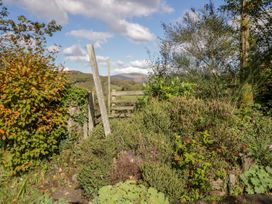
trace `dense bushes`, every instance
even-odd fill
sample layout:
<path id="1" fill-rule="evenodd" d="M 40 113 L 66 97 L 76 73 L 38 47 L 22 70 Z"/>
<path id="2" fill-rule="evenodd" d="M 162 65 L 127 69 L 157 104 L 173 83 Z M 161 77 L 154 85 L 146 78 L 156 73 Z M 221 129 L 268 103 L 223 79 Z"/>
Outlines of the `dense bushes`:
<path id="1" fill-rule="evenodd" d="M 138 173 L 140 170 L 140 166 L 143 161 L 151 161 L 170 162 L 172 151 L 170 142 L 167 137 L 161 134 L 152 133 L 145 129 L 144 125 L 136 121 L 140 121 L 139 115 L 126 121 L 113 121 L 112 126 L 114 127 L 112 135 L 108 137 L 104 137 L 103 130 L 101 126 L 96 127 L 91 136 L 89 141 L 86 140 L 79 151 L 80 158 L 83 163 L 79 176 L 79 180 L 83 188 L 89 197 L 93 197 L 102 186 L 119 182 L 131 178 L 137 178 Z"/>
<path id="2" fill-rule="evenodd" d="M 268 116 L 264 116 L 260 111 L 257 111 L 253 109 L 241 109 L 239 112 L 240 122 L 239 127 L 245 131 L 246 132 L 245 137 L 244 139 L 246 144 L 248 145 L 249 155 L 252 158 L 259 164 L 264 166 L 268 166 L 272 167 L 272 133 L 271 135 L 272 129 L 272 121 L 271 117 Z"/>
<path id="3" fill-rule="evenodd" d="M 129 119 L 111 122 L 113 132 L 109 137 L 104 136 L 101 126 L 95 128 L 89 141 L 85 142 L 81 147 L 80 155 L 83 163 L 79 176 L 81 185 L 90 197 L 95 197 L 102 186 L 115 184 L 129 179 L 133 179 L 149 187 L 153 187 L 168 196 L 171 202 L 214 198 L 217 192 L 223 192 L 219 195 L 227 194 L 228 173 L 237 172 L 236 177 L 242 166 L 243 160 L 248 154 L 246 137 L 250 128 L 244 129 L 241 125 L 241 116 L 233 106 L 217 100 L 210 100 L 206 101 L 192 97 L 177 97 L 166 101 L 150 100 L 148 104 Z M 247 122 L 247 126 L 252 126 L 252 122 Z"/>
<path id="4" fill-rule="evenodd" d="M 88 91 L 85 89 L 77 87 L 73 85 L 69 85 L 65 91 L 65 94 L 63 100 L 62 98 L 64 105 L 71 108 L 69 109 L 75 108 L 79 110 L 75 111 L 69 111 L 69 117 L 75 122 L 81 125 L 83 125 L 83 123 L 87 121 L 87 105 Z"/>
<path id="5" fill-rule="evenodd" d="M 190 96 L 194 94 L 195 90 L 195 84 L 182 81 L 183 80 L 179 77 L 157 76 L 152 76 L 149 80 L 147 84 L 146 83 L 144 87 L 145 91 L 145 94 L 150 97 L 155 97 L 161 100 L 164 100 L 172 98 L 178 96 Z"/>
<path id="6" fill-rule="evenodd" d="M 80 183 L 90 197 L 95 197 L 102 186 L 108 185 L 132 179 L 148 187 L 152 187 L 165 194 L 171 203 L 182 201 L 191 201 L 201 199 L 214 199 L 229 192 L 234 194 L 243 190 L 244 181 L 229 184 L 229 175 L 234 176 L 237 180 L 244 167 L 243 163 L 249 156 L 260 164 L 269 165 L 271 137 L 270 130 L 271 126 L 269 120 L 257 111 L 250 113 L 235 108 L 230 104 L 217 100 L 204 100 L 191 97 L 175 97 L 166 101 L 150 100 L 148 104 L 129 119 L 111 122 L 113 133 L 105 138 L 101 126 L 95 128 L 90 140 L 84 143 L 81 147 L 80 154 L 84 162 L 79 175 Z M 261 138 L 262 142 L 256 142 L 257 138 Z"/>
<path id="7" fill-rule="evenodd" d="M 0 99 L 0 136 L 1 142 L 5 151 L 4 158 L 4 165 L 12 169 L 16 172 L 25 171 L 30 167 L 37 164 L 40 159 L 44 158 L 58 150 L 58 143 L 65 134 L 65 119 L 64 115 L 66 111 L 62 101 L 64 95 L 65 85 L 66 82 L 62 72 L 59 71 L 54 65 L 50 63 L 50 59 L 33 52 L 21 52 L 15 53 L 9 58 L 4 60 L 4 65 L 0 72 L 0 90 L 1 94 Z"/>
<path id="8" fill-rule="evenodd" d="M 151 163 L 147 162 L 142 165 L 141 170 L 143 183 L 148 186 L 150 186 L 155 187 L 158 191 L 162 192 L 169 197 L 169 199 L 171 203 L 175 203 L 181 200 L 186 193 L 187 188 L 186 187 L 186 183 L 185 183 L 188 176 L 185 172 L 179 172 L 171 167 L 171 165 L 167 165 L 162 163 L 152 162 Z"/>
<path id="9" fill-rule="evenodd" d="M 54 152 L 58 150 L 58 143 L 65 134 L 65 119 L 64 115 L 66 111 L 62 101 L 64 94 L 66 83 L 64 75 L 54 63 L 55 56 L 53 52 L 46 51 L 46 36 L 53 36 L 53 33 L 60 30 L 61 26 L 57 25 L 55 21 L 52 21 L 47 24 L 32 21 L 23 16 L 19 16 L 16 20 L 11 19 L 7 10 L 0 0 L 0 41 L 1 45 L 0 52 L 0 133 L 0 147 L 2 151 L 2 164 L 10 169 L 14 172 L 22 172 L 39 163 L 40 159 L 46 158 Z"/>

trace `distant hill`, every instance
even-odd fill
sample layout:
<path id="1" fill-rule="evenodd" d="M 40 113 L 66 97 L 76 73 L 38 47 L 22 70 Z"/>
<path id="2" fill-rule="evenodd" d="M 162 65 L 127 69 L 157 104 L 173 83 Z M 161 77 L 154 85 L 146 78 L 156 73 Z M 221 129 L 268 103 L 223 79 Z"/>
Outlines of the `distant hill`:
<path id="1" fill-rule="evenodd" d="M 126 74 L 121 74 L 113 75 L 112 78 L 123 80 L 133 81 L 135 82 L 142 83 L 146 81 L 147 79 L 147 75 L 142 74 L 138 73 L 128 73 Z"/>
<path id="2" fill-rule="evenodd" d="M 138 74 L 134 73 L 136 74 L 115 75 L 111 77 L 111 89 L 120 90 L 140 90 L 144 87 L 142 87 L 145 75 Z M 79 87 L 84 88 L 91 91 L 95 88 L 94 85 L 93 78 L 92 74 L 84 73 L 83 73 L 79 71 L 67 71 L 67 77 L 70 82 L 70 83 L 74 84 Z M 107 80 L 108 80 L 106 76 L 102 76 L 100 77 L 103 90 L 107 91 Z"/>

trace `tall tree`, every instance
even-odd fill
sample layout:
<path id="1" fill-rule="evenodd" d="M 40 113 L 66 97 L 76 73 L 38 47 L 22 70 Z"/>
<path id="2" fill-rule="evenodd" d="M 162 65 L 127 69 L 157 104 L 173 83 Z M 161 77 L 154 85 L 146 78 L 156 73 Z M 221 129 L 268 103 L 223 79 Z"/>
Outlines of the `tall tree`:
<path id="1" fill-rule="evenodd" d="M 170 71 L 181 74 L 185 74 L 194 81 L 198 83 L 202 80 L 205 85 L 205 91 L 207 97 L 224 97 L 228 88 L 226 82 L 226 77 L 232 75 L 236 76 L 236 72 L 239 60 L 238 42 L 239 42 L 236 35 L 224 14 L 216 9 L 211 1 L 200 10 L 193 9 L 185 14 L 182 21 L 180 20 L 174 24 L 162 24 L 167 37 L 162 41 L 162 45 L 166 44 L 168 45 L 166 53 L 171 54 L 172 62 L 175 69 Z M 200 87 L 204 90 L 203 83 Z M 169 52 L 169 46 L 171 47 L 171 52 Z M 236 77 L 228 77 L 232 79 Z"/>
<path id="2" fill-rule="evenodd" d="M 240 19 L 241 17 L 240 26 L 241 30 L 240 34 L 241 38 L 240 55 L 240 79 L 242 84 L 241 95 L 241 105 L 244 106 L 249 106 L 253 105 L 253 90 L 251 80 L 251 75 L 249 63 L 249 54 L 250 46 L 249 42 L 250 34 L 250 20 L 248 6 L 249 8 L 248 0 L 241 0 L 241 12 Z"/>
<path id="3" fill-rule="evenodd" d="M 272 77 L 272 12 L 272 4 L 271 0 L 225 0 L 226 4 L 222 6 L 223 9 L 229 11 L 236 20 L 239 19 L 240 25 L 238 28 L 241 34 L 240 43 L 240 51 L 241 85 L 242 89 L 241 96 L 241 101 L 242 105 L 251 105 L 253 102 L 253 88 L 255 91 L 254 97 L 257 102 L 263 99 L 263 94 L 259 94 L 264 91 L 266 100 L 272 102 L 272 95 L 263 90 L 269 90 L 269 87 L 272 87 L 271 81 Z"/>

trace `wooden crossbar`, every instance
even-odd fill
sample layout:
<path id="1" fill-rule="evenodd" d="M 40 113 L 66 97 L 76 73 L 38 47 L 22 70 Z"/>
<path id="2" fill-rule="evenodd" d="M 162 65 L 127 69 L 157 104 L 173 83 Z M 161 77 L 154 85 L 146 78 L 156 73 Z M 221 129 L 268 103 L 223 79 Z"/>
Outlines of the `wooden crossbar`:
<path id="1" fill-rule="evenodd" d="M 142 91 L 112 91 L 112 96 L 140 96 L 144 95 L 144 92 Z"/>

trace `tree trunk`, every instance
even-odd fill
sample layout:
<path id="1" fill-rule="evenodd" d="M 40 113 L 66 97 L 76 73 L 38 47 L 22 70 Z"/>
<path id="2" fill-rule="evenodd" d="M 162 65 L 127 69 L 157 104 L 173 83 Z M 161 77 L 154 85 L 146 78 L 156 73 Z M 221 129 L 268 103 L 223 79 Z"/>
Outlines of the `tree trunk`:
<path id="1" fill-rule="evenodd" d="M 249 63 L 249 51 L 250 47 L 249 43 L 250 27 L 250 20 L 248 12 L 248 0 L 241 0 L 241 42 L 240 53 L 241 53 L 240 60 L 240 79 L 242 87 L 241 92 L 241 106 L 249 106 L 253 105 L 253 97 L 252 78 Z"/>

